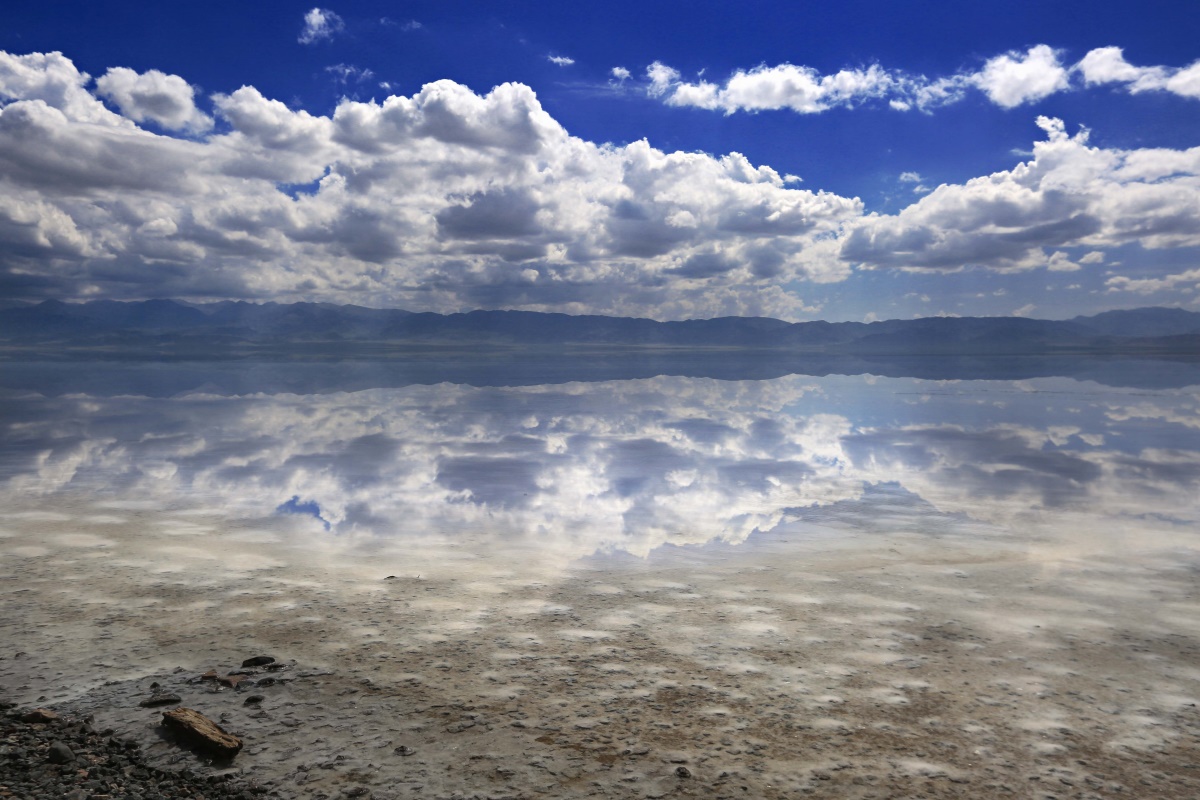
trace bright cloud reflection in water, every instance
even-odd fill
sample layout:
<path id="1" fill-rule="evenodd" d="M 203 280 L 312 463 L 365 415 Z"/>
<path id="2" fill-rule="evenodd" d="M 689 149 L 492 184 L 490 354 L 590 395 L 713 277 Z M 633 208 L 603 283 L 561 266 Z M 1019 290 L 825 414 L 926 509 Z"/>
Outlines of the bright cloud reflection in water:
<path id="1" fill-rule="evenodd" d="M 818 531 L 816 510 L 845 506 L 859 509 L 851 525 L 864 530 L 886 516 L 871 490 L 893 484 L 943 514 L 1034 534 L 1045 525 L 1099 536 L 1128 522 L 1179 532 L 1198 523 L 1195 490 L 1200 478 L 1200 430 L 1197 395 L 1191 390 L 1136 391 L 1062 379 L 1001 382 L 791 376 L 763 382 L 670 378 L 505 388 L 443 384 L 312 395 L 287 394 L 224 396 L 196 391 L 168 398 L 61 395 L 49 398 L 13 392 L 4 400 L 4 502 L 35 496 L 45 508 L 57 497 L 101 497 L 165 508 L 216 509 L 229 520 L 272 520 L 315 552 L 411 553 L 458 546 L 484 558 L 512 550 L 550 566 L 597 554 L 648 555 L 663 545 L 739 544 L 765 533 Z"/>

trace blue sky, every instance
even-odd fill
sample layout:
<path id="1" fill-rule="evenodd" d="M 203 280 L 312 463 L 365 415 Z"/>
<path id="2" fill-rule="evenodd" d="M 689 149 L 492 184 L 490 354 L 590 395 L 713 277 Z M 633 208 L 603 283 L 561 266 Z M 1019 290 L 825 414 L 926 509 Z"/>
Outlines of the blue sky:
<path id="1" fill-rule="evenodd" d="M 790 319 L 867 319 L 952 314 L 1058 317 L 1153 304 L 1200 307 L 1200 17 L 1183 2 L 854 2 L 832 4 L 766 2 L 544 3 L 15 3 L 0 11 L 0 293 L 4 300 L 175 297 L 187 300 L 313 300 L 442 311 L 486 307 L 677 318 L 756 313 Z"/>

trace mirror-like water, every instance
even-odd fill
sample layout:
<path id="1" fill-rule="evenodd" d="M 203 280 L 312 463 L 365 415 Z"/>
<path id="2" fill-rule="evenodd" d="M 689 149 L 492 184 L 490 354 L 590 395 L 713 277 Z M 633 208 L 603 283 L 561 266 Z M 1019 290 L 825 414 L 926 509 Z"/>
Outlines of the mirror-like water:
<path id="1" fill-rule="evenodd" d="M 1064 377 L 982 380 L 787 375 L 764 380 L 664 377 L 501 386 L 493 378 L 435 385 L 360 378 L 345 392 L 309 364 L 278 365 L 258 372 L 227 365 L 175 365 L 156 383 L 152 367 L 117 364 L 78 372 L 29 364 L 10 368 L 0 403 L 0 573 L 7 591 L 0 687 L 23 703 L 40 697 L 96 712 L 127 733 L 149 737 L 157 713 L 136 707 L 151 680 L 176 683 L 192 706 L 220 714 L 249 741 L 238 766 L 300 792 L 366 785 L 381 796 L 447 796 L 484 787 L 501 794 L 656 796 L 671 792 L 766 797 L 804 791 L 831 797 L 954 796 L 964 782 L 1028 792 L 1031 781 L 1056 781 L 1107 796 L 1156 771 L 1154 797 L 1200 786 L 1191 771 L 1200 732 L 1200 604 L 1195 595 L 1200 536 L 1200 390 L 1159 379 L 1099 382 Z M 264 650 L 295 664 L 257 713 L 226 692 L 210 693 L 185 679 Z M 328 771 L 299 769 L 338 754 L 351 756 Z M 180 756 L 158 741 L 150 747 L 165 762 Z M 394 755 L 399 744 L 417 747 L 419 758 Z"/>

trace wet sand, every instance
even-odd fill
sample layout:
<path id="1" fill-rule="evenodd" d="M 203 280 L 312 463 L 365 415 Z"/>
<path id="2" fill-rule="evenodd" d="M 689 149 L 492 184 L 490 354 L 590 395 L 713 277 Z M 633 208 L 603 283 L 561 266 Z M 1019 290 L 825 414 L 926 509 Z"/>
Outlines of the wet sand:
<path id="1" fill-rule="evenodd" d="M 96 716 L 97 724 L 138 740 L 154 765 L 240 773 L 273 784 L 284 797 L 829 797 L 1195 798 L 1200 795 L 1200 551 L 1169 527 L 1025 534 L 895 506 L 881 533 L 795 523 L 735 546 L 665 547 L 645 559 L 619 555 L 565 561 L 543 555 L 529 541 L 484 550 L 468 540 L 391 543 L 344 538 L 314 554 L 319 533 L 295 520 L 275 518 L 232 523 L 208 511 L 62 502 L 54 510 L 11 508 L 2 522 L 0 692 L 11 701 Z M 153 681 L 245 739 L 245 749 L 230 765 L 210 764 L 159 736 L 160 709 L 141 708 Z M 210 668 L 224 674 L 260 653 L 276 657 L 287 668 L 251 676 L 270 685 L 225 688 L 194 680 Z"/>

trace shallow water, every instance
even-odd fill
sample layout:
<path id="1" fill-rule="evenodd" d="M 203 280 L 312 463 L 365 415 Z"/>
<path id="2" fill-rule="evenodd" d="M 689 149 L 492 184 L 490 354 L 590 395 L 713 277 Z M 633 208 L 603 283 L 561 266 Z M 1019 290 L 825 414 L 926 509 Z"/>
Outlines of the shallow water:
<path id="1" fill-rule="evenodd" d="M 155 735 L 158 712 L 137 706 L 156 680 L 247 739 L 234 767 L 307 797 L 366 785 L 378 796 L 790 796 L 798 792 L 830 797 L 947 796 L 1198 796 L 1200 605 L 1196 592 L 1200 547 L 1200 387 L 1160 381 L 974 380 L 787 375 L 766 380 L 664 377 L 501 386 L 493 379 L 424 385 L 399 381 L 387 366 L 358 372 L 353 391 L 280 392 L 313 385 L 306 366 L 113 365 L 80 371 L 9 368 L 0 402 L 0 575 L 4 588 L 0 690 L 13 699 L 87 711 L 142 741 L 163 764 L 195 761 Z M 261 651 L 288 662 L 287 682 L 264 688 L 261 711 L 243 704 L 245 692 L 186 682 L 209 668 L 228 670 Z"/>

